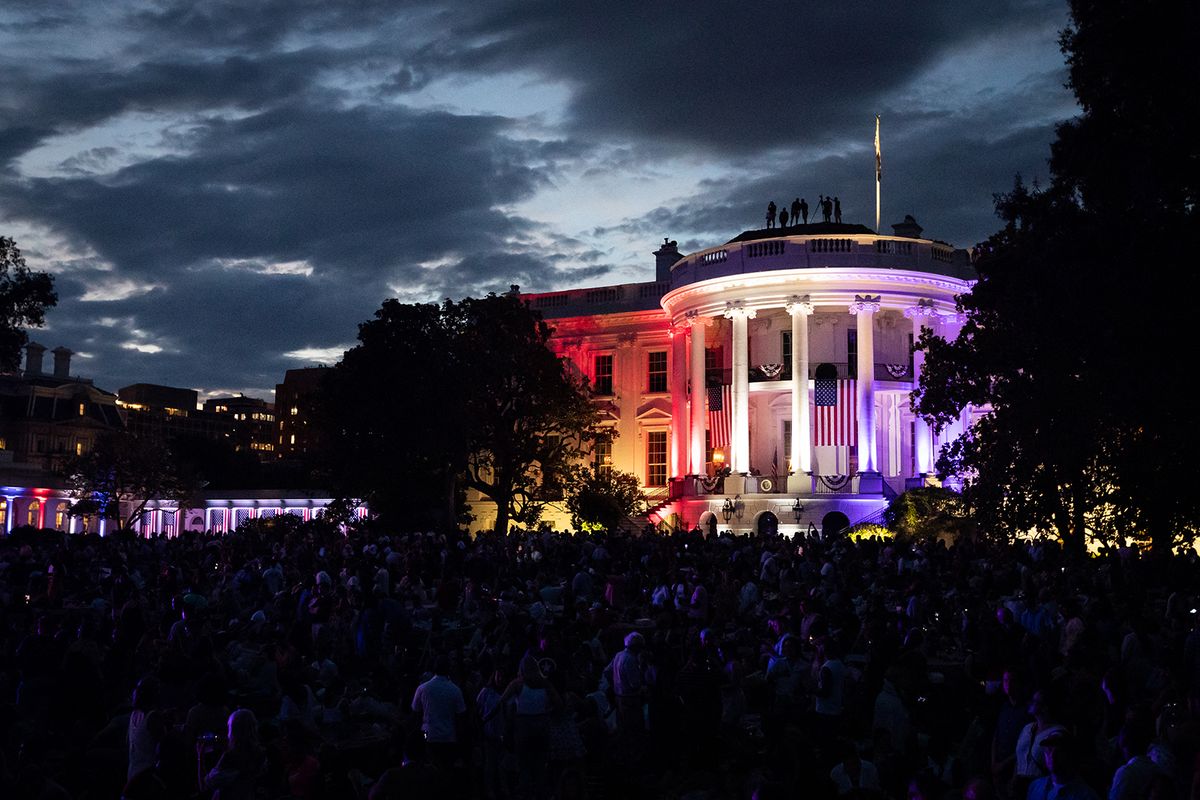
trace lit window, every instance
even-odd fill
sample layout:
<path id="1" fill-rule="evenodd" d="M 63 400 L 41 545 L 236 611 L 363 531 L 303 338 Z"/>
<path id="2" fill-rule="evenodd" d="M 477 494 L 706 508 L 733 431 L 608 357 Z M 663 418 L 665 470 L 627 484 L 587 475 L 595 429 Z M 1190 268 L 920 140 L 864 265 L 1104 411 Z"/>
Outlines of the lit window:
<path id="1" fill-rule="evenodd" d="M 648 372 L 647 391 L 653 393 L 666 392 L 668 387 L 667 378 L 667 351 L 657 351 L 648 353 Z"/>
<path id="2" fill-rule="evenodd" d="M 81 456 L 84 450 L 84 446 L 82 441 L 77 441 L 75 445 L 75 452 L 76 456 Z"/>
<path id="3" fill-rule="evenodd" d="M 594 363 L 594 381 L 593 386 L 595 394 L 601 396 L 609 396 L 613 394 L 613 357 L 610 353 L 605 355 L 596 355 Z"/>
<path id="4" fill-rule="evenodd" d="M 40 511 L 41 506 L 40 501 L 34 500 L 28 505 L 27 518 L 27 524 L 33 527 L 37 527 L 39 523 Z"/>
<path id="5" fill-rule="evenodd" d="M 612 440 L 606 438 L 598 440 L 595 444 L 593 453 L 594 457 L 594 469 L 599 474 L 611 474 L 612 470 Z"/>
<path id="6" fill-rule="evenodd" d="M 292 406 L 290 410 L 290 415 L 294 416 L 298 415 L 299 410 L 297 406 Z"/>
<path id="7" fill-rule="evenodd" d="M 84 416 L 86 412 L 86 407 L 85 403 L 80 403 L 78 407 L 78 412 L 79 416 Z"/>
<path id="8" fill-rule="evenodd" d="M 8 502 L 5 500 L 0 500 L 0 529 L 6 524 L 8 509 Z"/>
<path id="9" fill-rule="evenodd" d="M 647 432 L 647 486 L 656 487 L 665 486 L 667 481 L 667 432 L 662 430 Z"/>
<path id="10" fill-rule="evenodd" d="M 61 504 L 55 514 L 55 521 L 54 528 L 61 530 L 64 528 L 65 519 L 66 515 Z"/>
<path id="11" fill-rule="evenodd" d="M 290 435 L 290 440 L 289 444 L 294 445 L 295 445 L 296 441 L 296 437 L 294 433 Z"/>

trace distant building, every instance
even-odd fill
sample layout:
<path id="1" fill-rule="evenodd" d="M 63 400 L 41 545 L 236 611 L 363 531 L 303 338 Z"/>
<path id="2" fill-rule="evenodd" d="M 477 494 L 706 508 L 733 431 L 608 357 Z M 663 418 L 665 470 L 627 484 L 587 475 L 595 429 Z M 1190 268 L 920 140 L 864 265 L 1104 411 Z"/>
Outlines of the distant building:
<path id="1" fill-rule="evenodd" d="M 231 421 L 230 437 L 235 450 L 250 453 L 263 460 L 275 457 L 277 452 L 277 438 L 274 405 L 262 399 L 240 395 L 236 396 L 212 398 L 204 402 L 203 409 L 206 413 L 220 416 Z"/>
<path id="2" fill-rule="evenodd" d="M 288 370 L 282 383 L 277 384 L 275 398 L 276 434 L 277 455 L 282 459 L 300 458 L 316 448 L 318 435 L 314 418 L 314 401 L 327 367 L 314 367 Z"/>
<path id="3" fill-rule="evenodd" d="M 68 529 L 67 510 L 72 503 L 59 472 L 71 458 L 89 452 L 103 434 L 125 429 L 124 412 L 117 406 L 117 396 L 95 387 L 90 379 L 70 375 L 72 351 L 64 347 L 55 348 L 53 373 L 47 374 L 43 369 L 45 347 L 35 342 L 26 344 L 25 370 L 0 375 L 0 531 L 7 531 L 20 524 Z"/>
<path id="4" fill-rule="evenodd" d="M 165 443 L 177 437 L 192 437 L 216 440 L 230 439 L 234 422 L 229 416 L 199 411 L 197 390 L 143 383 L 138 383 L 118 389 L 118 403 L 127 413 L 127 427 L 129 432 L 141 439 Z"/>
<path id="5" fill-rule="evenodd" d="M 590 382 L 601 419 L 616 435 L 590 455 L 595 466 L 635 473 L 652 503 L 650 518 L 682 526 L 727 527 L 742 531 L 841 527 L 879 513 L 893 494 L 932 479 L 937 446 L 959 435 L 979 409 L 967 409 L 959 421 L 936 434 L 909 407 L 909 396 L 919 378 L 924 356 L 911 347 L 924 328 L 952 338 L 961 326 L 954 298 L 970 289 L 975 275 L 967 252 L 922 236 L 922 228 L 909 216 L 885 236 L 859 224 L 822 223 L 744 232 L 728 242 L 683 255 L 670 240 L 657 249 L 653 281 L 523 295 L 554 329 L 550 347 Z M 487 527 L 494 515 L 487 502 L 472 496 L 476 526 Z"/>

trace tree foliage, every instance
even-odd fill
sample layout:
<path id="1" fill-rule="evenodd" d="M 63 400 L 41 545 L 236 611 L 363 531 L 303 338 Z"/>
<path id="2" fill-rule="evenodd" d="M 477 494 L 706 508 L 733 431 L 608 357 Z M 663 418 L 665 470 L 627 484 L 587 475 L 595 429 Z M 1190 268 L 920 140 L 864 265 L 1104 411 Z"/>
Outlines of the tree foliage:
<path id="1" fill-rule="evenodd" d="M 897 496 L 885 510 L 885 520 L 889 529 L 899 536 L 911 539 L 922 540 L 943 537 L 953 540 L 972 535 L 974 530 L 961 495 L 951 490 L 938 487 L 926 487 L 906 491 Z"/>
<path id="2" fill-rule="evenodd" d="M 0 371 L 16 369 L 19 365 L 21 349 L 28 340 L 24 329 L 28 327 L 38 327 L 43 324 L 45 311 L 56 304 L 57 296 L 53 288 L 53 279 L 48 273 L 30 271 L 13 239 L 0 236 Z"/>
<path id="3" fill-rule="evenodd" d="M 1070 83 L 1084 113 L 1059 127 L 1052 151 L 1052 182 L 1043 190 L 1021 184 L 996 200 L 1003 227 L 980 248 L 978 284 L 959 302 L 968 319 L 954 342 L 925 334 L 918 344 L 929 352 L 917 394 L 919 411 L 942 426 L 968 404 L 990 404 L 992 412 L 940 455 L 939 470 L 967 475 L 965 496 L 984 524 L 1010 532 L 1055 531 L 1072 550 L 1082 550 L 1085 535 L 1146 535 L 1160 548 L 1195 534 L 1200 513 L 1193 456 L 1198 442 L 1191 409 L 1175 388 L 1189 382 L 1190 360 L 1180 350 L 1191 338 L 1191 322 L 1176 298 L 1194 298 L 1197 279 L 1189 265 L 1197 224 L 1199 150 L 1170 77 L 1194 74 L 1179 15 L 1196 13 L 1171 3 L 1121 3 L 1072 2 L 1072 23 L 1060 39 L 1070 67 Z"/>
<path id="4" fill-rule="evenodd" d="M 595 525 L 608 531 L 617 528 L 622 521 L 643 511 L 646 505 L 637 475 L 614 470 L 584 470 L 567 495 L 567 506 L 576 530 Z"/>
<path id="5" fill-rule="evenodd" d="M 100 436 L 90 451 L 71 460 L 64 471 L 76 502 L 74 509 L 80 513 L 94 513 L 104 518 L 118 520 L 121 529 L 130 529 L 144 514 L 149 500 L 174 500 L 182 507 L 193 499 L 201 487 L 192 477 L 182 475 L 170 449 L 158 443 L 138 438 L 126 432 L 113 432 Z M 129 510 L 122 516 L 122 504 Z"/>
<path id="6" fill-rule="evenodd" d="M 358 343 L 330 373 L 322 391 L 321 416 L 331 444 L 325 459 L 340 492 L 367 499 L 379 514 L 407 523 L 451 524 L 457 521 L 464 488 L 474 488 L 498 503 L 497 530 L 507 530 L 510 519 L 534 523 L 544 505 L 559 495 L 559 485 L 596 431 L 596 415 L 583 383 L 569 374 L 547 346 L 551 330 L 515 296 L 491 296 L 438 305 L 385 302 L 373 319 L 360 326 Z"/>

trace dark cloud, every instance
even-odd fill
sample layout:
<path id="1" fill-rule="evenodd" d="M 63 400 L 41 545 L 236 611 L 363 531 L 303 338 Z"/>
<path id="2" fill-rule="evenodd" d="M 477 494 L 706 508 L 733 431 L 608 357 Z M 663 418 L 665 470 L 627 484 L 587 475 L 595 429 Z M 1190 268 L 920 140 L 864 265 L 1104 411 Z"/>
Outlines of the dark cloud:
<path id="1" fill-rule="evenodd" d="M 886 119 L 884 224 L 914 212 L 932 235 L 966 245 L 991 230 L 991 193 L 1008 188 L 1013 173 L 1042 174 L 1054 122 L 1068 113 L 1060 69 L 1016 80 L 963 57 L 982 43 L 1043 39 L 1066 19 L 1062 2 L 1017 0 L 964 8 L 931 0 L 905 4 L 741 4 L 700 0 L 678 9 L 660 4 L 566 4 L 549 0 L 482 0 L 472 4 L 383 0 L 268 0 L 264 2 L 168 0 L 130 6 L 14 0 L 0 16 L 0 222 L 23 224 L 66 246 L 55 265 L 62 304 L 50 316 L 53 338 L 88 354 L 106 385 L 154 381 L 196 386 L 270 387 L 294 360 L 284 353 L 347 343 L 384 296 L 421 300 L 521 287 L 536 290 L 610 281 L 629 272 L 609 238 L 655 241 L 668 234 L 688 249 L 710 246 L 759 223 L 767 199 L 839 193 L 848 221 L 874 221 L 868 127 L 875 112 Z M 516 209 L 545 190 L 560 191 L 574 181 L 603 183 L 609 175 L 625 180 L 631 199 L 614 213 L 611 197 L 585 198 L 607 213 L 588 231 L 520 216 Z M 559 92 L 562 104 L 526 119 L 509 110 L 505 90 L 528 92 Z M 130 145 L 122 127 L 135 112 L 163 118 L 156 141 Z M 918 78 L 951 62 L 952 96 L 922 100 Z M 682 194 L 644 199 L 646 188 L 663 184 Z M 679 167 L 714 177 L 670 183 Z M 98 142 L 87 138 L 101 124 L 116 130 Z M 473 83 L 488 87 L 455 107 Z"/>
<path id="2" fill-rule="evenodd" d="M 1065 5 L 1056 1 L 999 2 L 965 7 L 934 1 L 892 4 L 867 3 L 741 4 L 734 13 L 726 2 L 693 2 L 684 7 L 652 3 L 579 5 L 546 0 L 476 3 L 424 55 L 453 69 L 486 71 L 525 68 L 571 84 L 575 90 L 570 105 L 572 128 L 587 137 L 611 134 L 708 148 L 719 153 L 754 152 L 774 147 L 832 142 L 888 104 L 888 97 L 952 48 L 999 31 L 1061 25 L 1065 20 Z"/>

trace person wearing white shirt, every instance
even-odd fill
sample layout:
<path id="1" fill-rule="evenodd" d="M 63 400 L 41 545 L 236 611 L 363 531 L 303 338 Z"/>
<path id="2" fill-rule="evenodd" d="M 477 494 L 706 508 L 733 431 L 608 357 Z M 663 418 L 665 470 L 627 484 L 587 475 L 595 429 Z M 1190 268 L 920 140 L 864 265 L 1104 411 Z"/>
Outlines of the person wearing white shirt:
<path id="1" fill-rule="evenodd" d="M 447 768 L 453 764 L 458 740 L 458 716 L 466 711 L 465 701 L 461 691 L 448 676 L 450 660 L 442 654 L 435 660 L 433 677 L 418 686 L 414 694 L 411 709 L 422 716 L 422 730 L 434 761 L 440 767 Z"/>

